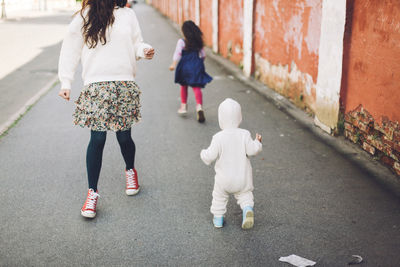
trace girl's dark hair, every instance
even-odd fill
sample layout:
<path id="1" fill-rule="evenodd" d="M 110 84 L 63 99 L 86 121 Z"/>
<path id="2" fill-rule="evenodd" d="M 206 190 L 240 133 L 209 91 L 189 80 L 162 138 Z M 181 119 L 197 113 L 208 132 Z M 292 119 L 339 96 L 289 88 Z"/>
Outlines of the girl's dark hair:
<path id="1" fill-rule="evenodd" d="M 103 45 L 107 43 L 106 34 L 107 28 L 113 24 L 115 19 L 113 12 L 115 7 L 125 7 L 127 0 L 82 0 L 82 7 L 80 11 L 80 14 L 83 19 L 83 24 L 82 29 L 85 42 L 89 48 L 95 48 L 99 42 Z M 86 15 L 84 15 L 86 8 L 88 8 Z"/>
<path id="2" fill-rule="evenodd" d="M 189 20 L 183 23 L 182 28 L 182 32 L 184 36 L 185 40 L 185 50 L 192 51 L 198 51 L 202 49 L 204 45 L 202 37 L 203 35 L 200 29 L 193 21 Z"/>

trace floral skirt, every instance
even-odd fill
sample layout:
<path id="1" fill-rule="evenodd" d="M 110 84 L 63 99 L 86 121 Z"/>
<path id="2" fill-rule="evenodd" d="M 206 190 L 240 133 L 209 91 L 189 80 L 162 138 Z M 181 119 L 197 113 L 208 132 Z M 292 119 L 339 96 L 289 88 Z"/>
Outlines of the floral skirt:
<path id="1" fill-rule="evenodd" d="M 116 131 L 121 131 L 128 130 L 135 123 L 139 122 L 141 118 L 140 107 L 140 95 L 141 93 L 137 85 L 134 81 L 107 81 L 105 82 L 97 82 L 86 85 L 81 92 L 79 98 L 75 101 L 76 107 L 73 116 L 74 124 L 83 127 L 87 127 L 95 131 L 105 131 L 109 130 Z"/>

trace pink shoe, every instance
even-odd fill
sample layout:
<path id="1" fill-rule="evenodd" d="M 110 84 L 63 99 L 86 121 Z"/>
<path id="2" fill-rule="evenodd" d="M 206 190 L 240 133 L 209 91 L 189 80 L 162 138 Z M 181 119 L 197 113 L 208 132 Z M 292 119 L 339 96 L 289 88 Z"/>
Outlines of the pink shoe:
<path id="1" fill-rule="evenodd" d="M 125 170 L 126 178 L 126 194 L 129 195 L 135 195 L 139 192 L 140 188 L 139 184 L 138 183 L 138 177 L 136 169 L 132 169 L 128 170 Z"/>
<path id="2" fill-rule="evenodd" d="M 185 116 L 187 113 L 187 104 L 185 104 L 181 103 L 181 107 L 178 109 L 177 113 L 182 116 Z"/>

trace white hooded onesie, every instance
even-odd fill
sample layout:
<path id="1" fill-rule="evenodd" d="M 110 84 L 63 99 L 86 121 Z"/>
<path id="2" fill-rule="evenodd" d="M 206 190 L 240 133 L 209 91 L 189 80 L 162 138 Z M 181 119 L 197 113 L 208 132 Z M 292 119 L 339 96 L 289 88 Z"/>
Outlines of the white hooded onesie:
<path id="1" fill-rule="evenodd" d="M 223 216 L 226 212 L 226 207 L 230 193 L 234 195 L 242 209 L 247 206 L 253 207 L 254 203 L 252 191 L 253 189 L 252 168 L 248 156 L 254 156 L 262 150 L 262 144 L 257 140 L 252 140 L 250 132 L 244 129 L 238 128 L 242 120 L 241 108 L 239 103 L 227 97 L 219 106 L 218 111 L 219 126 L 222 130 L 213 136 L 210 146 L 206 149 L 202 150 L 200 156 L 204 163 L 209 165 L 216 159 L 215 170 L 216 171 L 211 212 L 215 216 Z"/>

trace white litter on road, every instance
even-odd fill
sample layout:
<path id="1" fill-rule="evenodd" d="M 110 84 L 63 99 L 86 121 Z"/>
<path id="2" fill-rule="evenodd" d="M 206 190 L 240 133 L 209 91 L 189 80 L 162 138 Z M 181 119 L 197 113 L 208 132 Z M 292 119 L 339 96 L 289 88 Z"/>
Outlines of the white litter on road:
<path id="1" fill-rule="evenodd" d="M 296 255 L 292 254 L 292 255 L 285 257 L 280 257 L 279 260 L 280 261 L 289 263 L 295 266 L 301 267 L 312 266 L 316 264 L 316 262 L 306 259 Z"/>
<path id="2" fill-rule="evenodd" d="M 353 265 L 362 263 L 363 259 L 361 256 L 357 255 L 352 255 L 352 256 L 354 259 L 347 264 L 349 265 Z"/>

